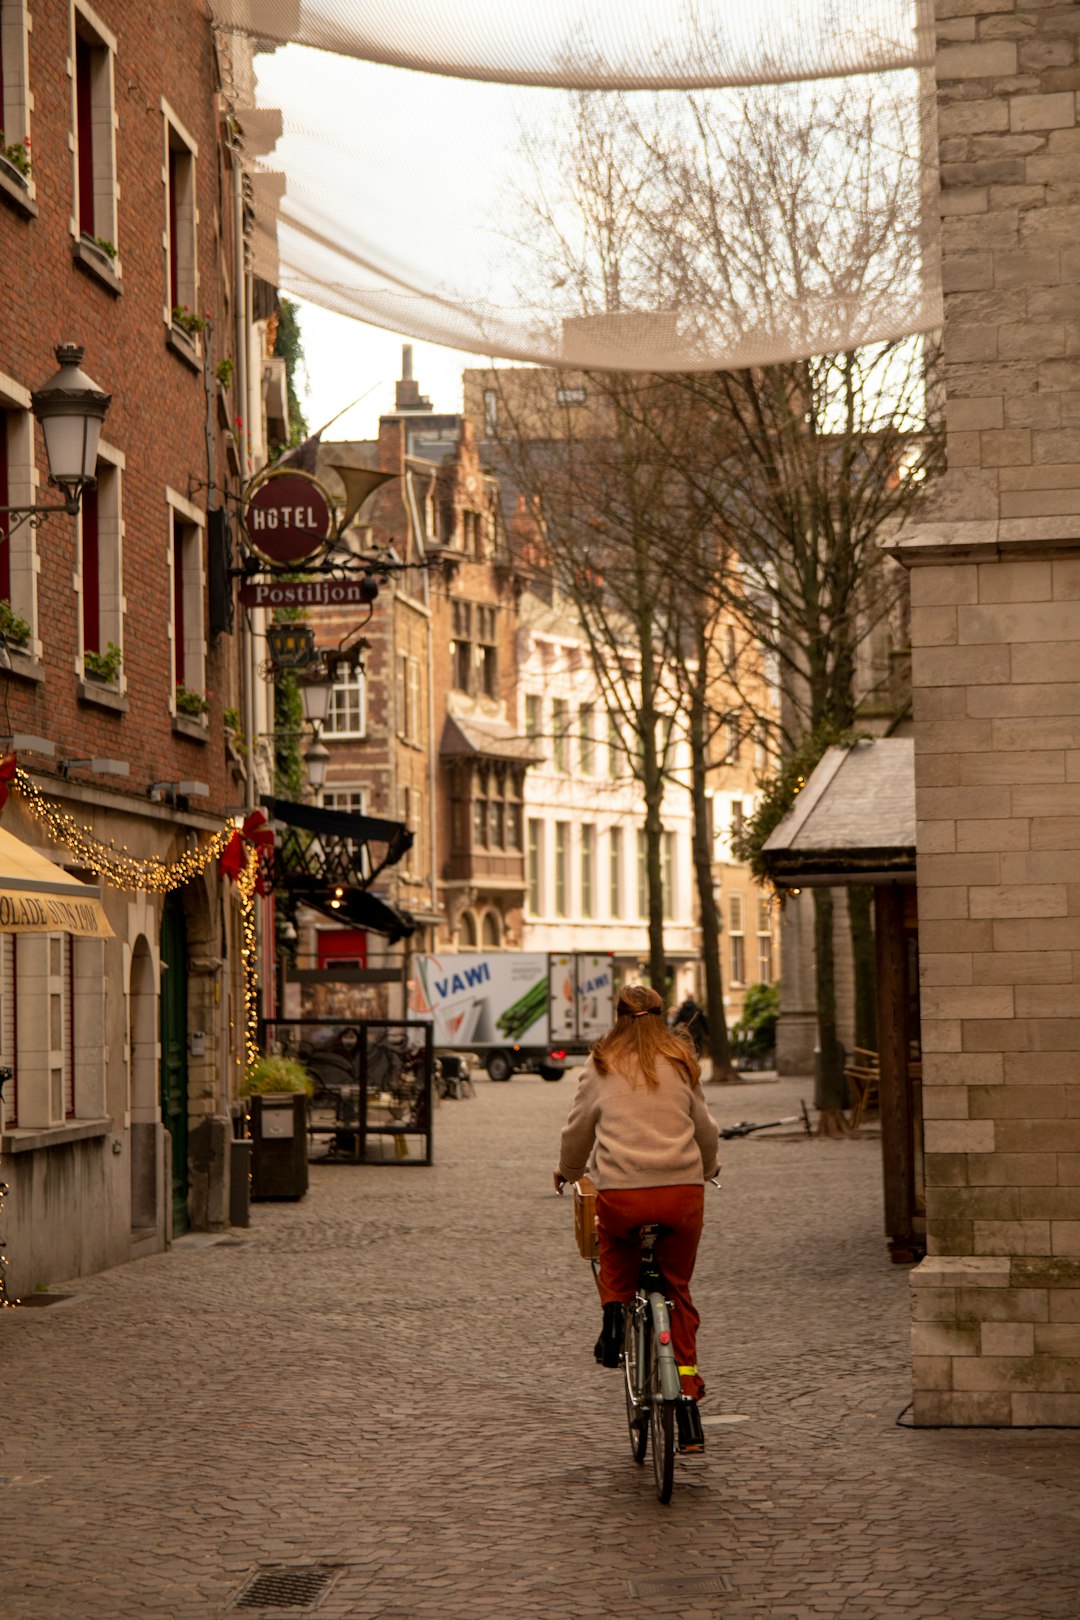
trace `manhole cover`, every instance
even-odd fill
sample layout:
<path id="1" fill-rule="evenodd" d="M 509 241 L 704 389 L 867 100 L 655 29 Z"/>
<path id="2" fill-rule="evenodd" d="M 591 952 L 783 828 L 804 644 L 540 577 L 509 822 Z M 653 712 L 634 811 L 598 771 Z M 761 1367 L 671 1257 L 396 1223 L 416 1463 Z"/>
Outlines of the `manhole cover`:
<path id="1" fill-rule="evenodd" d="M 337 1568 L 322 1566 L 288 1566 L 261 1570 L 248 1581 L 232 1605 L 233 1609 L 300 1609 L 312 1607 L 325 1592 L 340 1572 Z"/>
<path id="2" fill-rule="evenodd" d="M 731 1590 L 731 1584 L 723 1574 L 697 1577 L 661 1577 L 628 1581 L 629 1590 L 632 1597 L 645 1597 L 649 1596 L 672 1597 L 725 1594 Z"/>

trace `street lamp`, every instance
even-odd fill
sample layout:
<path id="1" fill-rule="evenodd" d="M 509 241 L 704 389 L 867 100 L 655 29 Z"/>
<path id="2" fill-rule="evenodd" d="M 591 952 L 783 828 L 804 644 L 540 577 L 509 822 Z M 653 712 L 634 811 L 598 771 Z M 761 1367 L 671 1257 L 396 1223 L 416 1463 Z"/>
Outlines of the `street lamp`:
<path id="1" fill-rule="evenodd" d="M 60 370 L 31 395 L 33 413 L 42 426 L 49 466 L 49 482 L 63 491 L 63 503 L 38 505 L 0 506 L 0 515 L 17 515 L 21 521 L 39 519 L 52 512 L 63 511 L 74 517 L 79 511 L 82 490 L 96 483 L 96 461 L 101 430 L 111 399 L 80 369 L 84 351 L 76 344 L 62 344 L 54 351 Z"/>
<path id="2" fill-rule="evenodd" d="M 304 754 L 309 784 L 317 796 L 321 793 L 326 779 L 327 766 L 331 756 L 329 750 L 317 735 Z"/>
<path id="3" fill-rule="evenodd" d="M 332 682 L 323 668 L 307 679 L 300 678 L 298 682 L 302 707 L 305 721 L 313 725 L 318 733 L 328 717 L 332 693 Z"/>

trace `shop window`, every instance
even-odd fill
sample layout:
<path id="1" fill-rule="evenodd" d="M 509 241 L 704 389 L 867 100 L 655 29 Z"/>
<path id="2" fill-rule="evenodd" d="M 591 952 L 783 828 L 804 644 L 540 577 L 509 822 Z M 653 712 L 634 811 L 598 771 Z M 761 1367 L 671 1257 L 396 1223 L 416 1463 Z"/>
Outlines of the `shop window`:
<path id="1" fill-rule="evenodd" d="M 13 961 L 9 982 L 14 1002 L 13 1014 L 0 1005 L 0 1024 L 10 1029 L 18 1073 L 17 1118 L 18 1128 L 51 1127 L 78 1118 L 100 1118 L 104 1112 L 104 954 L 102 942 L 78 939 L 62 933 L 21 936 L 17 947 L 18 974 L 16 980 Z"/>

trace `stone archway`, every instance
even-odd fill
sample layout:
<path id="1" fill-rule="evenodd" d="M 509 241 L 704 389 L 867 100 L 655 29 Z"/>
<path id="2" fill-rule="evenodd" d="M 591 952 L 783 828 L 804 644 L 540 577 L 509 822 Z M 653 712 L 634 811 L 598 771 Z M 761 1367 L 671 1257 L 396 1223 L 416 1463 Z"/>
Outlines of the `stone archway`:
<path id="1" fill-rule="evenodd" d="M 137 936 L 130 960 L 128 987 L 128 1025 L 129 1047 L 128 1106 L 130 1125 L 131 1227 L 133 1238 L 146 1238 L 156 1231 L 159 1219 L 159 1029 L 157 976 L 151 947 L 144 933 Z"/>
<path id="2" fill-rule="evenodd" d="M 502 933 L 501 918 L 495 910 L 490 909 L 485 912 L 482 922 L 481 944 L 485 948 L 493 948 L 498 949 L 502 944 Z"/>

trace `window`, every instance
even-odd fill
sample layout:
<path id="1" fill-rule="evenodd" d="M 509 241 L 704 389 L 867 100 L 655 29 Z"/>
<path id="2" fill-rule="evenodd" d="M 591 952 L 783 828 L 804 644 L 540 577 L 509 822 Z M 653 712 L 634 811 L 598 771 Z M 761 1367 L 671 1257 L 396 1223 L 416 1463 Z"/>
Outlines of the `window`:
<path id="1" fill-rule="evenodd" d="M 624 762 L 624 751 L 618 723 L 614 715 L 608 714 L 608 778 L 613 781 L 618 780 L 622 774 Z"/>
<path id="2" fill-rule="evenodd" d="M 323 790 L 321 802 L 324 808 L 362 815 L 366 813 L 367 788 L 334 786 Z"/>
<path id="3" fill-rule="evenodd" d="M 486 797 L 476 797 L 473 802 L 473 848 L 485 848 L 487 844 L 488 832 L 488 802 Z"/>
<path id="4" fill-rule="evenodd" d="M 0 374 L 0 505 L 30 505 L 38 496 L 34 459 L 33 419 L 30 410 L 30 394 L 14 381 Z M 27 626 L 24 643 L 9 630 L 7 636 L 8 646 L 20 645 L 28 652 L 34 652 L 33 641 L 36 631 L 37 564 L 35 530 L 28 521 L 15 526 L 12 517 L 2 516 L 0 520 L 0 548 L 0 599 L 9 603 L 15 616 Z"/>
<path id="5" fill-rule="evenodd" d="M 732 799 L 731 833 L 732 839 L 739 837 L 743 831 L 744 823 L 744 805 L 741 799 Z"/>
<path id="6" fill-rule="evenodd" d="M 171 325 L 173 310 L 186 310 L 196 315 L 198 311 L 198 287 L 196 233 L 197 210 L 195 176 L 196 145 L 167 105 L 163 103 L 165 122 L 165 158 L 163 169 L 165 184 L 167 305 Z"/>
<path id="7" fill-rule="evenodd" d="M 0 1006 L 0 1030 L 13 1047 L 18 1073 L 17 1120 L 19 1128 L 59 1125 L 79 1117 L 100 1117 L 104 1111 L 104 954 L 102 942 L 75 939 L 69 934 L 20 935 L 17 945 L 17 981 L 15 973 L 16 953 L 4 954 L 3 991 L 8 1005 Z"/>
<path id="8" fill-rule="evenodd" d="M 322 735 L 332 738 L 363 738 L 366 733 L 366 690 L 364 673 L 358 670 L 350 670 L 333 682 L 327 716 Z"/>
<path id="9" fill-rule="evenodd" d="M 206 647 L 203 617 L 204 588 L 202 530 L 205 515 L 174 491 L 167 491 L 171 524 L 170 564 L 172 580 L 172 633 L 175 689 L 183 688 L 190 693 L 204 696 Z"/>
<path id="10" fill-rule="evenodd" d="M 663 914 L 666 919 L 672 919 L 675 914 L 676 835 L 672 832 L 665 831 L 662 836 L 661 851 L 661 864 L 663 907 Z"/>
<path id="11" fill-rule="evenodd" d="M 538 916 L 543 912 L 542 883 L 543 879 L 542 856 L 543 823 L 538 819 L 529 817 L 528 826 L 527 875 L 528 887 L 528 909 L 533 916 Z"/>
<path id="12" fill-rule="evenodd" d="M 552 712 L 553 752 L 555 769 L 562 774 L 568 771 L 568 749 L 567 744 L 568 722 L 568 706 L 565 700 L 557 698 L 553 700 Z"/>
<path id="13" fill-rule="evenodd" d="M 540 738 L 542 731 L 542 699 L 540 695 L 530 693 L 525 696 L 525 734 L 527 738 L 533 739 Z"/>
<path id="14" fill-rule="evenodd" d="M 508 850 L 521 851 L 522 809 L 520 802 L 507 802 L 506 809 L 506 846 Z"/>
<path id="15" fill-rule="evenodd" d="M 558 917 L 565 917 L 569 915 L 569 858 L 570 824 L 565 822 L 556 822 L 555 827 L 555 910 Z"/>
<path id="16" fill-rule="evenodd" d="M 724 632 L 724 662 L 729 671 L 734 670 L 737 656 L 735 632 L 733 627 L 727 626 Z"/>
<path id="17" fill-rule="evenodd" d="M 580 704 L 579 709 L 579 752 L 580 768 L 583 776 L 593 776 L 595 755 L 593 730 L 594 724 L 594 708 L 592 704 Z"/>
<path id="18" fill-rule="evenodd" d="M 116 40 L 83 0 L 75 0 L 73 20 L 75 203 L 74 214 L 78 235 L 108 270 L 116 274 L 117 214 L 113 67 Z"/>
<path id="19" fill-rule="evenodd" d="M 450 804 L 451 816 L 450 827 L 451 849 L 455 853 L 464 851 L 466 847 L 466 833 L 464 787 L 461 771 L 455 768 L 450 772 Z"/>
<path id="20" fill-rule="evenodd" d="M 505 806 L 502 800 L 498 798 L 491 798 L 489 802 L 489 847 L 496 849 L 503 849 L 505 842 Z"/>
<path id="21" fill-rule="evenodd" d="M 479 691 L 493 699 L 498 697 L 498 673 L 496 631 L 496 610 L 494 606 L 477 605 L 476 613 L 478 646 L 476 655 Z"/>
<path id="22" fill-rule="evenodd" d="M 760 775 L 767 770 L 769 763 L 769 728 L 766 722 L 759 722 L 755 729 L 754 740 L 754 761 L 755 771 Z"/>
<path id="23" fill-rule="evenodd" d="M 412 785 L 404 785 L 400 790 L 400 810 L 401 820 L 409 830 L 416 834 L 420 832 L 422 813 L 422 790 Z"/>
<path id="24" fill-rule="evenodd" d="M 741 728 L 738 714 L 732 714 L 727 718 L 724 729 L 725 739 L 725 753 L 723 763 L 729 765 L 734 764 L 738 761 L 741 738 Z"/>
<path id="25" fill-rule="evenodd" d="M 451 679 L 454 688 L 466 692 L 472 692 L 472 604 L 455 600 L 452 604 Z"/>
<path id="26" fill-rule="evenodd" d="M 556 403 L 560 405 L 582 405 L 586 403 L 586 389 L 580 385 L 576 387 L 557 387 L 556 392 Z"/>
<path id="27" fill-rule="evenodd" d="M 610 831 L 609 856 L 609 908 L 611 917 L 616 920 L 622 916 L 622 862 L 623 840 L 622 828 L 612 827 Z"/>
<path id="28" fill-rule="evenodd" d="M 734 893 L 729 899 L 730 980 L 733 985 L 741 985 L 745 983 L 744 915 L 743 896 Z"/>
<path id="29" fill-rule="evenodd" d="M 758 898 L 758 970 L 757 975 L 759 983 L 770 984 L 773 977 L 772 954 L 772 910 L 768 898 Z"/>
<path id="30" fill-rule="evenodd" d="M 640 917 L 647 917 L 649 913 L 648 898 L 647 839 L 644 828 L 638 828 L 636 835 L 637 883 L 638 913 Z"/>
<path id="31" fill-rule="evenodd" d="M 84 671 L 92 675 L 85 662 L 85 655 L 92 654 L 108 657 L 110 646 L 123 649 L 123 622 L 121 480 L 122 456 L 102 444 L 97 467 L 97 487 L 84 491 L 79 519 L 81 624 Z M 124 687 L 122 672 L 118 670 L 115 676 L 108 677 L 110 684 Z"/>
<path id="32" fill-rule="evenodd" d="M 28 49 L 29 21 L 26 0 L 0 0 L 0 126 L 6 147 L 22 147 L 30 160 L 30 119 L 32 100 L 29 90 Z M 26 193 L 33 199 L 35 190 L 32 167 L 24 177 Z M 21 182 L 12 177 L 12 184 L 18 188 Z M 4 170 L 5 180 L 9 171 Z"/>
<path id="33" fill-rule="evenodd" d="M 593 824 L 582 824 L 580 832 L 581 916 L 588 918 L 594 917 L 595 856 L 596 852 L 596 830 Z"/>
<path id="34" fill-rule="evenodd" d="M 481 555 L 481 523 L 480 514 L 474 511 L 465 510 L 462 514 L 463 549 L 468 556 L 477 557 Z"/>
<path id="35" fill-rule="evenodd" d="M 396 695 L 397 727 L 399 734 L 404 740 L 415 743 L 422 742 L 421 705 L 421 676 L 419 659 L 403 652 L 398 654 Z"/>
<path id="36" fill-rule="evenodd" d="M 483 390 L 484 430 L 484 438 L 491 438 L 496 435 L 498 423 L 498 397 L 496 389 L 488 388 Z"/>
<path id="37" fill-rule="evenodd" d="M 484 916 L 482 926 L 482 944 L 484 948 L 498 948 L 501 944 L 502 935 L 500 918 L 494 910 L 488 910 Z"/>

